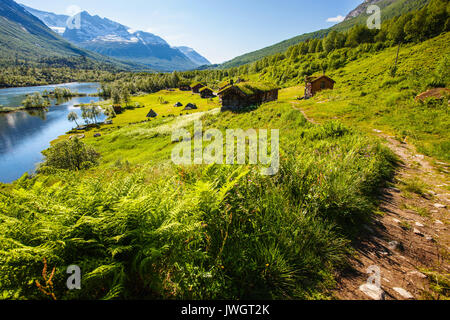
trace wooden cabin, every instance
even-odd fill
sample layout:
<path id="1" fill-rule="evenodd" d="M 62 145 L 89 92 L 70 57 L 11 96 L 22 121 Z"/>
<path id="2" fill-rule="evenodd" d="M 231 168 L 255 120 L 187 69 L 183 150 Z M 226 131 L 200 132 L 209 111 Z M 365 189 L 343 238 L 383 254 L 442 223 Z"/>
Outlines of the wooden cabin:
<path id="1" fill-rule="evenodd" d="M 229 86 L 234 84 L 234 81 L 232 80 L 227 80 L 229 81 L 224 81 L 220 83 L 219 84 L 219 91 L 220 91 Z"/>
<path id="2" fill-rule="evenodd" d="M 123 113 L 122 112 L 123 110 L 121 105 L 113 105 L 114 112 L 117 114 Z"/>
<path id="3" fill-rule="evenodd" d="M 307 99 L 312 97 L 318 92 L 322 90 L 329 89 L 333 89 L 336 82 L 332 79 L 325 75 L 316 78 L 308 77 L 305 78 L 305 98 Z"/>
<path id="4" fill-rule="evenodd" d="M 157 114 L 152 108 L 147 115 L 146 117 L 149 118 L 156 118 L 157 116 Z"/>
<path id="5" fill-rule="evenodd" d="M 210 88 L 206 87 L 204 87 L 199 90 L 199 91 L 201 98 L 211 98 L 215 97 L 214 93 L 213 92 Z"/>
<path id="6" fill-rule="evenodd" d="M 191 89 L 192 88 L 188 85 L 180 85 L 179 88 L 180 91 L 190 91 Z"/>
<path id="7" fill-rule="evenodd" d="M 246 82 L 234 85 L 229 85 L 218 92 L 222 106 L 221 110 L 225 111 L 229 110 L 234 111 L 238 111 L 250 106 L 256 106 L 268 102 L 278 100 L 278 87 L 268 84 Z"/>
<path id="8" fill-rule="evenodd" d="M 194 93 L 198 93 L 201 91 L 199 90 L 205 87 L 203 84 L 199 83 L 193 83 L 195 84 L 191 85 L 192 92 Z"/>

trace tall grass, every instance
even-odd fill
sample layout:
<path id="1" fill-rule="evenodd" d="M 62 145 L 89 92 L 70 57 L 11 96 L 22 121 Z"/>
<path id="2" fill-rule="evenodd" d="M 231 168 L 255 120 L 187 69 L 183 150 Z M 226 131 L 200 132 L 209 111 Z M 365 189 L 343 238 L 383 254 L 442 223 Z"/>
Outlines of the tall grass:
<path id="1" fill-rule="evenodd" d="M 257 298 L 280 299 L 310 299 L 320 297 L 333 285 L 333 275 L 345 262 L 350 249 L 349 243 L 364 222 L 369 221 L 376 204 L 376 191 L 392 174 L 393 156 L 375 141 L 334 122 L 321 126 L 307 124 L 299 112 L 282 103 L 271 103 L 247 114 L 204 115 L 205 126 L 222 128 L 245 125 L 280 126 L 282 154 L 280 173 L 272 177 L 261 176 L 257 166 L 231 166 L 221 165 L 177 167 L 167 163 L 159 165 L 131 164 L 114 167 L 102 166 L 80 171 L 48 169 L 34 177 L 25 176 L 13 184 L 0 186 L 0 293 L 3 298 L 50 299 L 35 286 L 41 280 L 44 258 L 50 270 L 56 266 L 53 293 L 57 299 L 248 299 Z M 70 291 L 65 287 L 67 265 L 79 265 L 83 273 L 81 290 Z M 125 159 L 128 150 L 121 149 Z"/>

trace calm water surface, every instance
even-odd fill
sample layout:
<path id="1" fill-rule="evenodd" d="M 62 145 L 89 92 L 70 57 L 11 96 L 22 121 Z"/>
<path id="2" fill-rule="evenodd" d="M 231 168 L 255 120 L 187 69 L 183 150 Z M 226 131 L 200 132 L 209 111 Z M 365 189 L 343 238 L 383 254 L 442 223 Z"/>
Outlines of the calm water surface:
<path id="1" fill-rule="evenodd" d="M 74 106 L 79 104 L 99 101 L 99 97 L 77 97 L 58 105 L 53 101 L 47 112 L 41 111 L 32 112 L 22 111 L 4 114 L 0 114 L 0 182 L 7 183 L 11 182 L 19 178 L 26 172 L 33 172 L 37 164 L 42 161 L 42 156 L 41 151 L 48 148 L 51 141 L 75 127 L 75 124 L 67 120 L 68 112 L 75 111 L 79 116 L 78 124 L 83 124 L 80 108 Z M 27 94 L 52 90 L 56 87 L 66 87 L 76 92 L 89 94 L 96 93 L 100 85 L 96 83 L 72 83 L 68 84 L 32 87 L 0 89 L 0 105 L 11 107 L 19 107 Z"/>

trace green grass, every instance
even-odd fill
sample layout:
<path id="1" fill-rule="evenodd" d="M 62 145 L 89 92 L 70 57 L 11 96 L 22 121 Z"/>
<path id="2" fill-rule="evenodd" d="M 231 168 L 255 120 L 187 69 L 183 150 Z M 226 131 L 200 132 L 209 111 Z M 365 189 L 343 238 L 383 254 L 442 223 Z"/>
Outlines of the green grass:
<path id="1" fill-rule="evenodd" d="M 406 179 L 405 180 L 401 182 L 400 186 L 399 186 L 401 190 L 408 192 L 414 193 L 421 196 L 425 196 L 430 187 L 426 185 L 426 184 L 417 177 Z"/>
<path id="2" fill-rule="evenodd" d="M 123 125 L 97 138 L 88 137 L 85 141 L 101 153 L 100 166 L 82 171 L 65 171 L 47 167 L 35 177 L 24 177 L 11 185 L 0 185 L 0 293 L 4 298 L 47 299 L 36 287 L 35 280 L 42 281 L 43 258 L 48 261 L 48 269 L 56 267 L 53 292 L 58 299 L 246 299 L 320 299 L 328 298 L 326 291 L 334 286 L 334 274 L 344 265 L 351 250 L 349 244 L 364 222 L 369 221 L 376 209 L 378 189 L 393 175 L 393 155 L 375 139 L 334 121 L 318 126 L 310 124 L 290 104 L 295 88 L 280 91 L 280 101 L 265 104 L 251 112 L 239 114 L 213 112 L 205 100 L 198 113 L 181 117 L 168 117 L 127 126 L 126 121 L 139 120 L 140 109 L 128 110 L 116 119 Z M 192 120 L 200 116 L 205 129 L 217 128 L 223 131 L 229 128 L 276 128 L 280 129 L 281 165 L 279 175 L 261 176 L 257 165 L 230 166 L 220 165 L 175 167 L 169 160 L 172 148 L 171 133 L 174 127 L 192 128 Z M 177 100 L 197 98 L 177 92 L 168 92 L 163 95 L 170 105 L 153 105 L 159 94 L 133 98 L 163 113 Z M 72 264 L 80 265 L 83 273 L 82 291 L 67 291 L 65 267 Z"/>
<path id="3" fill-rule="evenodd" d="M 119 114 L 113 119 L 113 125 L 105 125 L 100 128 L 87 131 L 78 131 L 75 133 L 82 133 L 88 138 L 93 137 L 97 132 L 107 136 L 111 134 L 115 134 L 117 129 L 126 126 L 135 126 L 141 123 L 149 121 L 152 127 L 166 122 L 173 117 L 178 117 L 181 115 L 187 115 L 212 110 L 220 107 L 218 98 L 208 99 L 202 99 L 199 95 L 184 91 L 177 90 L 171 91 L 163 90 L 156 93 L 132 97 L 130 102 L 128 103 L 129 107 L 123 105 L 124 109 L 123 113 Z M 184 107 L 189 103 L 197 104 L 198 109 L 183 111 Z M 159 116 L 155 119 L 150 119 L 146 117 L 152 108 Z M 76 132 L 72 132 L 61 136 L 51 143 L 53 143 L 67 138 Z M 111 105 L 111 100 L 97 103 L 102 106 Z M 176 102 L 180 102 L 184 105 L 181 107 L 174 107 Z M 167 103 L 161 103 L 161 97 Z M 140 104 L 138 108 L 134 107 L 136 103 Z"/>
<path id="4" fill-rule="evenodd" d="M 425 208 L 415 206 L 411 205 L 409 205 L 405 203 L 405 204 L 402 205 L 402 208 L 405 209 L 414 211 L 415 213 L 423 217 L 430 217 L 430 215 L 429 211 Z"/>
<path id="5" fill-rule="evenodd" d="M 417 147 L 419 152 L 448 162 L 450 153 L 449 118 L 449 109 L 447 101 L 423 103 L 413 101 L 415 96 L 425 90 L 440 62 L 445 57 L 450 55 L 450 49 L 448 45 L 450 38 L 450 32 L 440 36 L 416 45 L 411 44 L 401 49 L 397 76 L 393 79 L 389 74 L 389 68 L 394 64 L 396 53 L 396 48 L 389 48 L 375 54 L 368 54 L 363 57 L 349 63 L 345 67 L 328 73 L 337 83 L 334 91 L 328 90 L 320 93 L 312 99 L 303 102 L 299 105 L 306 113 L 319 122 L 337 118 L 346 124 L 367 131 L 377 129 L 402 139 L 406 138 Z M 299 90 L 298 95 L 302 95 L 303 90 Z"/>

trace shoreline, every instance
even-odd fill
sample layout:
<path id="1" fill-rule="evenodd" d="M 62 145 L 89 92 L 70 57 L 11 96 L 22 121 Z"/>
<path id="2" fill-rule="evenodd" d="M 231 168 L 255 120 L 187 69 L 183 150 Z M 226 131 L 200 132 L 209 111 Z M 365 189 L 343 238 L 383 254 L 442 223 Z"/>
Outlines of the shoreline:
<path id="1" fill-rule="evenodd" d="M 85 81 L 87 82 L 79 81 L 68 82 L 58 83 L 48 83 L 44 84 L 22 85 L 9 86 L 2 84 L 0 84 L 0 90 L 5 89 L 22 88 L 31 87 L 39 87 L 52 86 L 69 84 L 80 83 L 78 84 L 96 83 L 100 83 L 103 81 L 97 81 L 93 80 L 91 81 Z"/>

